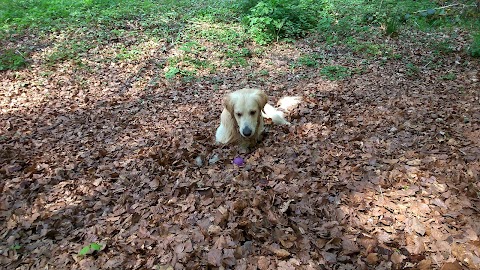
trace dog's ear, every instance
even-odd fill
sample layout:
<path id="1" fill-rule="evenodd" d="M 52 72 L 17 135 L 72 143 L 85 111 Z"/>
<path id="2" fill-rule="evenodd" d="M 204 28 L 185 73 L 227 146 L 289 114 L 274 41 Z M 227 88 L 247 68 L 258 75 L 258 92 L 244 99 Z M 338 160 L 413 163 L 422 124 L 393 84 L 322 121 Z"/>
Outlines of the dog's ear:
<path id="1" fill-rule="evenodd" d="M 224 98 L 223 103 L 224 106 L 231 115 L 233 118 L 234 114 L 234 103 L 232 99 L 231 95 L 228 95 Z"/>
<path id="2" fill-rule="evenodd" d="M 262 111 L 268 101 L 268 97 L 263 91 L 259 90 L 258 91 L 256 94 L 257 102 L 259 106 L 259 107 Z"/>

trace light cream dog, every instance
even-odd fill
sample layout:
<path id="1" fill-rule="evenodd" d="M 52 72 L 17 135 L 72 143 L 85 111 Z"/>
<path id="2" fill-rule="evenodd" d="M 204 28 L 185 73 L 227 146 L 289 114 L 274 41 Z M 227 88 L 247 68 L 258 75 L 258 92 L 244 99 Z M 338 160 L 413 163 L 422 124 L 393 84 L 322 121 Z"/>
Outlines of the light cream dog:
<path id="1" fill-rule="evenodd" d="M 216 141 L 223 144 L 234 143 L 238 143 L 243 147 L 250 147 L 256 144 L 259 140 L 264 128 L 264 122 L 263 117 L 268 118 L 272 118 L 274 123 L 279 124 L 290 124 L 283 118 L 283 114 L 267 103 L 268 99 L 267 95 L 262 91 L 258 89 L 243 89 L 230 93 L 225 97 L 223 102 L 224 108 L 221 115 L 220 124 L 216 132 Z"/>

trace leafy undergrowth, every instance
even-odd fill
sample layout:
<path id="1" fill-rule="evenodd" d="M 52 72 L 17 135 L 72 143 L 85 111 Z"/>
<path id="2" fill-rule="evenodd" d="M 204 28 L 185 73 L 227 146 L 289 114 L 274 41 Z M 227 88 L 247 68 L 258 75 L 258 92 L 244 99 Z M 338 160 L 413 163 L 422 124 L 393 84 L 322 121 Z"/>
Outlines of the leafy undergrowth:
<path id="1" fill-rule="evenodd" d="M 84 44 L 70 56 L 49 64 L 42 61 L 55 50 L 48 45 L 34 48 L 30 53 L 31 65 L 28 69 L 0 72 L 0 266 L 5 269 L 406 269 L 480 269 L 480 114 L 478 60 L 466 54 L 466 33 L 454 33 L 447 49 L 434 36 L 400 33 L 398 39 L 375 40 L 385 47 L 355 43 L 328 45 L 310 36 L 293 44 L 275 44 L 265 49 L 246 42 L 239 52 L 205 35 L 181 47 L 163 40 L 136 42 L 143 36 L 113 37 L 104 46 Z M 285 96 L 302 96 L 303 102 L 288 114 L 290 128 L 267 124 L 266 138 L 254 149 L 245 155 L 235 146 L 214 145 L 214 133 L 219 121 L 222 97 L 228 92 L 244 87 L 260 87 L 269 94 L 272 103 Z M 225 58 L 216 53 L 223 48 L 240 64 L 224 65 Z M 231 162 L 237 155 L 244 158 L 246 166 L 238 167 Z M 135 48 L 114 47 L 121 44 L 135 44 Z M 30 39 L 25 38 L 19 45 L 29 46 Z M 193 27 L 209 29 L 201 22 Z M 432 49 L 424 44 L 440 44 Z M 226 40 L 233 33 L 224 32 Z"/>

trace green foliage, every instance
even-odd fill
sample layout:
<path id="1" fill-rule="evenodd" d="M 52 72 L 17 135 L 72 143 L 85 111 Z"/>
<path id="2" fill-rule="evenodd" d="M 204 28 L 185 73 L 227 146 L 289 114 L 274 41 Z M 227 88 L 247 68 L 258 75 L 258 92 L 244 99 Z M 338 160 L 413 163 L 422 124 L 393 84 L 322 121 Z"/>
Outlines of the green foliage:
<path id="1" fill-rule="evenodd" d="M 143 1 L 131 0 L 88 0 L 76 1 L 54 0 L 0 0 L 0 38 L 8 37 L 8 33 L 36 30 L 42 32 L 51 32 L 71 30 L 79 34 L 94 29 L 93 33 L 99 33 L 110 32 L 107 30 L 116 29 L 130 29 L 129 24 L 134 24 L 144 29 L 145 33 L 163 37 L 167 34 L 179 28 L 168 23 L 172 21 L 183 22 L 192 15 L 192 0 L 164 1 L 147 0 Z"/>
<path id="2" fill-rule="evenodd" d="M 261 0 L 256 5 L 249 9 L 249 14 L 243 18 L 243 22 L 247 27 L 247 31 L 255 42 L 262 45 L 267 44 L 273 41 L 281 39 L 291 39 L 303 36 L 316 27 L 319 18 L 323 17 L 326 5 L 324 1 L 318 0 Z M 248 1 L 248 6 L 253 4 L 255 1 Z"/>
<path id="3" fill-rule="evenodd" d="M 451 72 L 450 72 L 446 74 L 442 76 L 441 75 L 441 79 L 446 80 L 455 80 L 457 77 L 455 73 Z"/>
<path id="4" fill-rule="evenodd" d="M 325 78 L 329 80 L 335 81 L 336 80 L 342 80 L 352 75 L 352 71 L 347 67 L 341 66 L 325 66 L 320 70 L 320 74 Z"/>
<path id="5" fill-rule="evenodd" d="M 473 39 L 471 44 L 470 45 L 468 49 L 468 53 L 473 57 L 480 57 L 480 32 L 473 35 Z"/>
<path id="6" fill-rule="evenodd" d="M 249 38 L 242 27 L 235 27 L 231 25 L 227 24 L 219 24 L 218 27 L 202 28 L 200 32 L 200 36 L 201 36 L 212 42 L 220 42 L 229 45 L 233 45 L 240 46 L 244 44 Z"/>
<path id="7" fill-rule="evenodd" d="M 406 66 L 406 74 L 409 76 L 413 76 L 418 74 L 420 70 L 419 67 L 412 63 L 407 63 Z"/>
<path id="8" fill-rule="evenodd" d="M 196 41 L 192 40 L 187 42 L 186 42 L 179 46 L 179 50 L 182 54 L 168 58 L 165 68 L 166 68 L 164 75 L 166 79 L 173 79 L 178 76 L 185 78 L 192 78 L 196 75 L 198 71 L 203 70 L 208 70 L 212 73 L 216 67 L 208 60 L 200 55 L 208 49 Z"/>
<path id="9" fill-rule="evenodd" d="M 120 53 L 117 54 L 115 58 L 117 60 L 133 60 L 137 59 L 142 52 L 140 50 L 136 49 L 127 50 L 126 48 L 122 48 Z"/>
<path id="10" fill-rule="evenodd" d="M 92 44 L 84 40 L 80 40 L 78 41 L 70 41 L 61 43 L 53 50 L 51 54 L 48 55 L 47 60 L 49 64 L 57 63 L 63 61 L 74 60 L 78 59 L 92 47 Z"/>
<path id="11" fill-rule="evenodd" d="M 398 35 L 399 27 L 400 22 L 396 19 L 390 17 L 386 19 L 385 24 L 384 30 L 386 35 L 391 36 L 396 36 Z"/>
<path id="12" fill-rule="evenodd" d="M 173 57 L 168 59 L 168 63 L 166 67 L 166 70 L 164 74 L 165 78 L 170 80 L 175 78 L 178 76 L 185 78 L 192 78 L 196 75 L 198 70 L 207 69 L 214 70 L 215 68 L 211 63 L 206 60 L 198 59 L 189 55 L 185 55 L 180 57 Z"/>
<path id="13" fill-rule="evenodd" d="M 234 3 L 234 8 L 239 14 L 243 14 L 244 15 L 249 13 L 251 9 L 255 7 L 261 0 L 239 0 L 238 2 L 237 0 L 235 5 Z"/>
<path id="14" fill-rule="evenodd" d="M 49 65 L 64 61 L 80 61 L 95 48 L 104 49 L 106 44 L 124 44 L 125 50 L 114 45 L 114 61 L 132 61 L 144 55 L 144 48 L 138 45 L 146 41 L 168 42 L 189 56 L 167 74 L 189 74 L 203 68 L 214 69 L 206 59 L 197 59 L 196 53 L 202 54 L 205 39 L 217 46 L 222 46 L 222 64 L 229 66 L 247 66 L 250 56 L 241 51 L 251 38 L 259 44 L 265 44 L 278 40 L 291 40 L 303 36 L 314 31 L 329 44 L 345 44 L 353 34 L 360 41 L 355 44 L 347 44 L 355 53 L 372 58 L 389 58 L 387 51 L 378 43 L 380 34 L 396 36 L 406 27 L 425 29 L 440 26 L 468 26 L 467 30 L 478 28 L 480 21 L 472 6 L 476 0 L 466 0 L 457 6 L 446 9 L 441 8 L 443 1 L 413 0 L 398 1 L 390 0 L 226 0 L 219 1 L 167 0 L 87 0 L 75 1 L 53 0 L 0 0 L 0 70 L 16 70 L 27 66 L 29 54 L 5 49 L 4 42 L 14 42 L 16 37 L 33 33 L 37 40 L 48 40 L 43 61 Z M 316 67 L 320 62 L 312 56 L 303 56 L 295 61 L 292 66 Z M 468 54 L 477 58 L 480 54 L 478 33 L 468 48 Z M 439 43 L 438 53 L 450 52 L 448 47 L 442 48 Z M 198 39 L 199 43 L 191 43 L 190 39 Z"/>
<path id="15" fill-rule="evenodd" d="M 179 68 L 175 67 L 168 67 L 167 71 L 165 73 L 165 78 L 170 80 L 174 78 L 179 74 L 181 73 L 181 70 Z"/>
<path id="16" fill-rule="evenodd" d="M 27 63 L 25 58 L 23 54 L 13 49 L 8 49 L 4 51 L 0 51 L 0 71 L 9 70 L 18 70 L 26 66 Z"/>
<path id="17" fill-rule="evenodd" d="M 22 246 L 18 244 L 13 244 L 15 245 L 10 246 L 10 250 L 19 250 L 23 247 Z"/>
<path id="18" fill-rule="evenodd" d="M 435 50 L 435 54 L 439 55 L 451 53 L 454 51 L 451 41 L 447 40 L 442 40 L 432 44 L 432 46 Z"/>
<path id="19" fill-rule="evenodd" d="M 306 54 L 301 56 L 294 62 L 291 65 L 292 68 L 303 66 L 310 67 L 318 67 L 319 65 L 319 60 L 323 59 L 322 55 L 316 53 L 312 53 L 310 54 Z"/>
<path id="20" fill-rule="evenodd" d="M 193 66 L 186 66 L 184 67 L 180 65 L 178 66 L 174 66 L 170 65 L 169 67 L 168 65 L 164 74 L 165 78 L 169 80 L 176 78 L 177 76 L 185 78 L 192 78 L 196 75 L 198 68 L 197 68 Z M 189 60 L 187 59 L 186 58 L 185 62 L 182 62 L 182 64 L 185 63 L 188 64 Z"/>
<path id="21" fill-rule="evenodd" d="M 363 42 L 358 40 L 358 39 L 351 37 L 347 37 L 344 42 L 344 44 L 351 48 L 354 52 L 359 53 L 366 56 L 376 56 L 381 54 L 381 47 L 380 45 L 369 42 Z"/>
<path id="22" fill-rule="evenodd" d="M 202 51 L 205 51 L 206 49 L 205 47 L 201 46 L 198 42 L 194 41 L 189 41 L 180 46 L 179 50 L 183 51 L 187 53 L 191 53 L 196 54 Z"/>
<path id="23" fill-rule="evenodd" d="M 81 256 L 85 256 L 93 253 L 96 252 L 103 250 L 105 246 L 94 242 L 95 243 L 88 244 L 90 245 L 85 246 L 79 251 L 78 255 Z"/>
<path id="24" fill-rule="evenodd" d="M 459 26 L 468 29 L 478 29 L 480 26 L 479 14 L 475 10 L 475 0 L 466 0 L 447 8 L 442 7 L 446 6 L 445 1 L 411 0 L 400 1 L 392 0 L 331 0 L 331 19 L 320 19 L 319 28 L 319 33 L 323 34 L 327 40 L 332 38 L 336 42 L 340 42 L 345 38 L 349 37 L 353 31 L 358 35 L 362 34 L 371 37 L 380 34 L 396 37 L 404 28 L 413 28 L 428 31 L 440 28 L 457 27 Z"/>
<path id="25" fill-rule="evenodd" d="M 247 59 L 251 57 L 252 56 L 252 52 L 247 48 L 240 48 L 232 46 L 229 46 L 225 53 L 226 58 L 227 58 L 226 62 L 226 66 L 229 67 L 237 66 L 244 67 L 248 65 L 248 63 Z"/>
<path id="26" fill-rule="evenodd" d="M 17 27 L 21 28 L 30 27 L 50 27 L 57 24 L 61 21 L 65 21 L 79 19 L 93 19 L 89 15 L 88 10 L 95 7 L 108 9 L 110 7 L 114 5 L 114 1 L 102 0 L 92 1 L 94 0 L 80 1 L 46 0 L 20 0 L 16 1 L 0 0 L 0 6 L 2 6 L 2 12 L 0 12 L 0 21 L 2 28 Z"/>

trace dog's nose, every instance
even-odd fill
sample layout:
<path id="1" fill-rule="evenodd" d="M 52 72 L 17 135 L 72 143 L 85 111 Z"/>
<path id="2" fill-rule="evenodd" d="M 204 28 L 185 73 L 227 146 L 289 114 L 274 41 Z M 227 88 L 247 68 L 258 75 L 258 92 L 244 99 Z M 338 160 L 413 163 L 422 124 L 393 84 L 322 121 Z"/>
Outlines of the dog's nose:
<path id="1" fill-rule="evenodd" d="M 246 137 L 248 137 L 252 135 L 252 131 L 249 127 L 245 127 L 242 131 L 243 135 Z"/>

